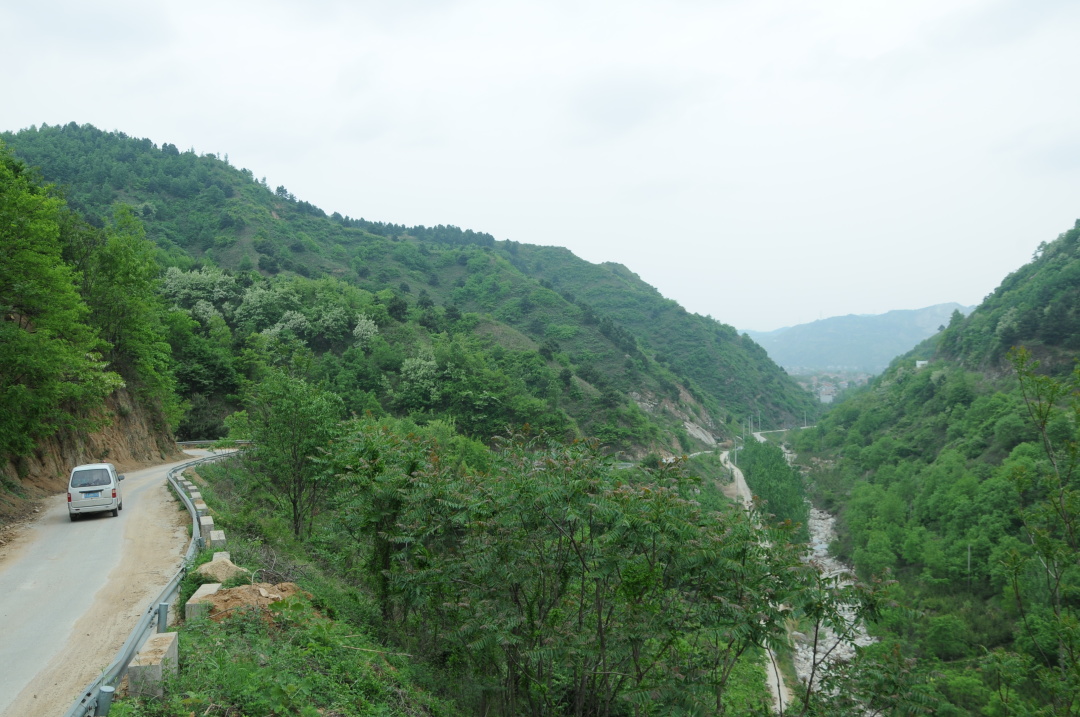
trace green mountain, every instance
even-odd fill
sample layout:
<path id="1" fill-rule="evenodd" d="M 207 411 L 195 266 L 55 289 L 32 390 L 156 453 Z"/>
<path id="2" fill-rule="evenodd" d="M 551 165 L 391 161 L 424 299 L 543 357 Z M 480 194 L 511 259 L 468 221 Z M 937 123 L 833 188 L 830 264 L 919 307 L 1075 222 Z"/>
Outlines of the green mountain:
<path id="1" fill-rule="evenodd" d="M 509 425 L 529 424 L 563 436 L 595 435 L 612 449 L 639 456 L 648 451 L 687 452 L 728 436 L 727 424 L 753 414 L 778 423 L 813 409 L 813 401 L 752 343 L 724 324 L 686 312 L 621 267 L 590 265 L 565 250 L 495 241 L 489 234 L 449 226 L 407 227 L 328 213 L 220 158 L 74 123 L 0 134 L 13 154 L 61 189 L 68 205 L 95 231 L 114 224 L 117 206 L 144 229 L 160 271 L 161 321 L 185 413 L 176 430 L 184 438 L 222 436 L 225 417 L 239 406 L 239 396 L 265 364 L 290 364 L 342 396 L 346 410 L 452 422 L 462 433 L 485 440 Z"/>
<path id="2" fill-rule="evenodd" d="M 954 302 L 913 310 L 896 310 L 878 315 L 850 315 L 833 317 L 768 332 L 746 331 L 746 335 L 765 348 L 770 358 L 795 375 L 825 370 L 855 371 L 876 374 L 884 370 L 894 358 L 909 351 L 948 323 L 953 312 L 970 313 L 973 307 L 964 307 Z"/>
<path id="3" fill-rule="evenodd" d="M 950 707 L 936 714 L 1075 714 L 1080 693 L 1080 577 L 1080 489 L 1079 375 L 1074 373 L 1080 340 L 1080 220 L 1075 227 L 1039 249 L 1033 261 L 1013 273 L 967 317 L 955 310 L 946 329 L 897 360 L 868 387 L 836 405 L 815 427 L 795 435 L 792 442 L 806 468 L 814 501 L 840 513 L 838 550 L 863 577 L 889 575 L 897 580 L 897 597 L 912 609 L 891 613 L 880 623 L 882 640 L 933 667 L 936 688 Z"/>
<path id="4" fill-rule="evenodd" d="M 741 335 L 732 327 L 712 319 L 688 312 L 672 300 L 666 299 L 627 268 L 617 263 L 590 264 L 579 259 L 565 248 L 517 245 L 512 247 L 512 262 L 520 269 L 548 283 L 570 300 L 594 307 L 634 336 L 641 348 L 676 374 L 695 396 L 717 400 L 731 418 L 737 419 L 752 415 L 768 427 L 795 423 L 805 410 L 814 411 L 813 403 L 791 378 L 770 359 L 758 344 Z"/>
<path id="5" fill-rule="evenodd" d="M 966 321 L 959 321 L 955 316 L 942 337 L 939 351 L 941 355 L 965 367 L 995 373 L 1001 368 L 1005 355 L 1012 346 L 1022 345 L 1030 349 L 1046 368 L 1058 372 L 1070 370 L 1080 349 L 1080 264 L 1077 260 L 1080 231 L 1075 227 L 1052 242 L 1039 244 L 1033 261 L 1006 277 L 1001 284 Z"/>

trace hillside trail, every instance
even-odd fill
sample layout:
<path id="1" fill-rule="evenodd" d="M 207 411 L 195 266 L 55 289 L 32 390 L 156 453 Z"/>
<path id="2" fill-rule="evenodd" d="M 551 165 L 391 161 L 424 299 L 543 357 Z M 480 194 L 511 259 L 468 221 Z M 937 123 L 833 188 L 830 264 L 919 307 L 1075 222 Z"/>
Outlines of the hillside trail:
<path id="1" fill-rule="evenodd" d="M 773 703 L 773 709 L 776 714 L 781 714 L 792 702 L 793 694 L 778 666 L 776 656 L 771 648 L 768 651 L 765 668 L 768 686 Z M 753 496 L 747 485 L 740 469 L 729 459 L 729 451 L 724 451 L 720 453 L 721 462 L 731 471 L 733 478 L 732 483 L 722 489 L 728 497 L 741 503 L 746 511 L 750 510 L 752 506 Z"/>

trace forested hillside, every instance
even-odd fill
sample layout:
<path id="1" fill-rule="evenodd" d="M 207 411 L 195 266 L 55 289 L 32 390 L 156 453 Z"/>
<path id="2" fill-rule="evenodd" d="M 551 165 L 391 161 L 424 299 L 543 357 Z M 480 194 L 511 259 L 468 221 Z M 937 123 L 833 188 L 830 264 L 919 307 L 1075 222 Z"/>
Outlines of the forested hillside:
<path id="1" fill-rule="evenodd" d="M 67 248 L 61 269 L 94 292 L 118 292 L 126 302 L 140 296 L 139 312 L 153 314 L 155 362 L 121 354 L 126 338 L 105 325 L 87 335 L 100 345 L 105 376 L 142 367 L 139 381 L 153 385 L 179 438 L 214 438 L 225 434 L 224 418 L 239 407 L 242 390 L 268 366 L 290 366 L 343 398 L 343 411 L 450 421 L 463 434 L 485 441 L 508 426 L 528 424 L 561 437 L 594 436 L 611 450 L 639 457 L 650 451 L 678 453 L 706 447 L 730 434 L 727 426 L 750 414 L 780 423 L 812 406 L 810 398 L 752 343 L 712 319 L 689 314 L 624 270 L 596 267 L 558 249 L 559 261 L 536 266 L 527 258 L 552 252 L 453 227 L 400 227 L 326 212 L 218 158 L 71 123 L 0 135 L 11 152 L 55 186 L 50 201 L 66 200 L 71 224 L 81 223 L 88 234 L 112 233 L 141 238 L 139 287 L 92 281 L 84 253 Z M 20 429 L 10 434 L 27 451 L 35 435 Z M 87 294 L 101 308 L 123 304 Z M 33 391 L 38 400 L 48 403 L 45 391 Z M 597 272 L 618 281 L 594 281 Z"/>
<path id="2" fill-rule="evenodd" d="M 1080 710 L 1079 563 L 1080 494 L 1077 483 L 1079 374 L 1075 373 L 1080 319 L 1080 224 L 1039 249 L 1033 261 L 1012 274 L 966 319 L 957 310 L 945 331 L 895 362 L 872 386 L 836 406 L 815 428 L 800 432 L 794 444 L 809 472 L 815 501 L 840 512 L 842 527 L 839 548 L 864 577 L 890 574 L 899 580 L 902 598 L 915 612 L 897 612 L 886 622 L 885 638 L 906 654 L 926 660 L 941 674 L 936 684 L 951 705 L 937 714 L 1077 714 Z M 916 358 L 930 362 L 917 368 Z"/>
<path id="3" fill-rule="evenodd" d="M 99 429 L 113 417 L 125 423 L 134 411 L 147 431 L 167 439 L 168 425 L 181 417 L 167 335 L 165 304 L 156 290 L 160 267 L 154 260 L 154 246 L 143 237 L 143 227 L 127 207 L 119 206 L 95 227 L 85 223 L 52 191 L 41 186 L 32 172 L 0 149 L 0 421 L 0 465 L 4 470 L 0 500 L 0 517 L 17 510 L 20 498 L 31 497 L 19 481 L 29 470 L 28 455 L 40 463 L 48 462 L 42 441 L 56 435 L 66 438 L 78 456 L 82 455 L 80 434 Z M 143 450 L 157 441 L 150 435 Z M 135 412 L 133 399 L 144 409 Z"/>
<path id="4" fill-rule="evenodd" d="M 698 395 L 716 399 L 736 418 L 751 416 L 770 427 L 794 426 L 807 410 L 812 414 L 817 408 L 810 398 L 758 345 L 729 326 L 711 318 L 689 313 L 675 302 L 664 297 L 624 266 L 612 263 L 596 265 L 582 261 L 564 248 L 527 245 L 510 245 L 511 261 L 524 272 L 540 277 L 571 300 L 584 301 L 635 335 L 640 346 L 659 362 L 673 371 Z"/>

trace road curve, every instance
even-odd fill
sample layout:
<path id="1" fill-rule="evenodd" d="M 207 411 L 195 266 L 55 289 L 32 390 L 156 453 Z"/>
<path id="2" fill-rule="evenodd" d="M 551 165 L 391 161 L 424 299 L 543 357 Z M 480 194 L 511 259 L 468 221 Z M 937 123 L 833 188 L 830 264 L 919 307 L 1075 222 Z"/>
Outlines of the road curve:
<path id="1" fill-rule="evenodd" d="M 127 472 L 123 487 L 123 509 L 116 519 L 106 512 L 69 521 L 64 493 L 44 500 L 39 516 L 0 551 L 0 666 L 0 717 L 63 714 L 79 694 L 113 660 L 135 624 L 178 569 L 189 540 L 187 512 L 181 512 L 164 479 L 174 463 Z M 201 456 L 205 451 L 188 451 Z"/>

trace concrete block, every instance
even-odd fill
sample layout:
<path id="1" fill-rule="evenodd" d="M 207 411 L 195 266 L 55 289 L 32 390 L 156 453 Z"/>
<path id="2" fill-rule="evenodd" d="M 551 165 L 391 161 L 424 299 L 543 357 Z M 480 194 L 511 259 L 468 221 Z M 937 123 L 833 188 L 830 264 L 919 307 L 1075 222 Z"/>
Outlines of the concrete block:
<path id="1" fill-rule="evenodd" d="M 210 538 L 210 534 L 214 529 L 214 519 L 210 516 L 203 516 L 199 517 L 200 533 L 204 543 L 209 543 Z"/>
<path id="2" fill-rule="evenodd" d="M 226 545 L 225 531 L 221 530 L 214 530 L 210 532 L 210 537 L 208 543 L 208 548 L 224 548 Z"/>
<path id="3" fill-rule="evenodd" d="M 204 616 L 209 612 L 210 604 L 206 600 L 221 588 L 222 583 L 208 583 L 200 586 L 185 605 L 185 620 L 189 620 Z"/>
<path id="4" fill-rule="evenodd" d="M 218 551 L 213 554 L 212 561 L 222 560 L 231 562 L 231 556 L 230 552 L 224 551 Z"/>
<path id="5" fill-rule="evenodd" d="M 178 632 L 155 634 L 148 638 L 127 668 L 129 694 L 152 696 L 160 698 L 164 696 L 164 679 L 177 675 L 178 669 Z"/>
<path id="6" fill-rule="evenodd" d="M 193 490 L 189 492 L 190 499 L 194 502 L 201 501 L 202 499 L 201 492 L 197 490 Z"/>
<path id="7" fill-rule="evenodd" d="M 209 510 L 207 505 L 204 501 L 200 500 L 193 500 L 194 507 L 198 515 L 201 517 L 208 514 Z"/>

